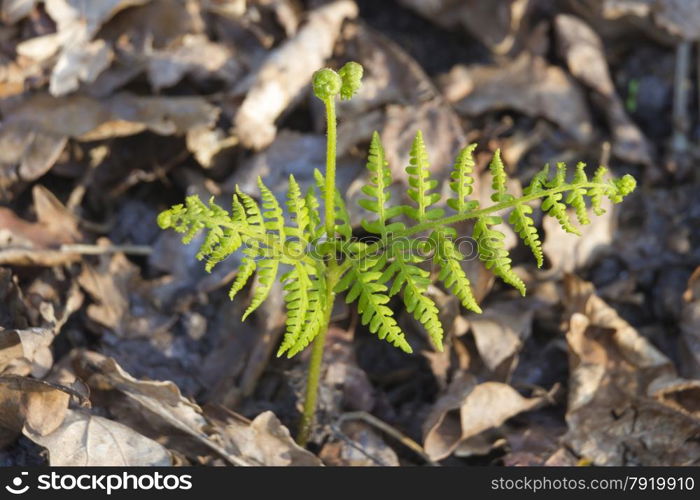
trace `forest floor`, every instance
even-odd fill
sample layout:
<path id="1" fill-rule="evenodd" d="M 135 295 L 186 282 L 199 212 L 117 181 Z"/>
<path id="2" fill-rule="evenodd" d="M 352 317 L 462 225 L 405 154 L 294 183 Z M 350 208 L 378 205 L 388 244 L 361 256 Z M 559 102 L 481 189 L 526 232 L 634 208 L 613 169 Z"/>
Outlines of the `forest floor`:
<path id="1" fill-rule="evenodd" d="M 377 1 L 259 0 L 3 0 L 0 41 L 0 465 L 321 465 L 700 465 L 700 285 L 699 66 L 700 15 L 692 1 L 648 0 Z M 338 184 L 347 197 L 354 229 L 364 215 L 355 202 L 366 179 L 365 158 L 372 131 L 380 131 L 395 180 L 403 185 L 411 138 L 422 129 L 436 179 L 445 180 L 459 147 L 476 141 L 476 198 L 489 199 L 488 160 L 498 147 L 517 191 L 546 163 L 586 161 L 590 172 L 602 163 L 615 175 L 633 174 L 639 186 L 630 197 L 581 229 L 582 237 L 565 234 L 550 217 L 538 221 L 546 263 L 541 270 L 511 230 L 504 226 L 515 269 L 529 287 L 525 298 L 496 279 L 476 259 L 464 262 L 484 314 L 469 313 L 439 285 L 429 288 L 446 328 L 446 351 L 435 352 L 425 334 L 397 300 L 390 303 L 415 352 L 410 356 L 375 338 L 360 324 L 355 307 L 340 305 L 334 310 L 324 362 L 317 423 L 307 450 L 294 444 L 309 352 L 288 360 L 274 357 L 285 322 L 281 286 L 274 286 L 270 300 L 244 323 L 240 318 L 250 299 L 250 286 L 232 303 L 226 295 L 240 260 L 234 255 L 207 274 L 195 257 L 198 244 L 182 245 L 179 235 L 158 229 L 156 214 L 193 193 L 228 205 L 235 187 L 255 195 L 259 175 L 281 200 L 292 173 L 305 190 L 326 158 L 323 108 L 310 91 L 311 76 L 321 65 L 335 68 L 352 59 L 366 67 L 363 88 L 355 99 L 339 104 Z"/>

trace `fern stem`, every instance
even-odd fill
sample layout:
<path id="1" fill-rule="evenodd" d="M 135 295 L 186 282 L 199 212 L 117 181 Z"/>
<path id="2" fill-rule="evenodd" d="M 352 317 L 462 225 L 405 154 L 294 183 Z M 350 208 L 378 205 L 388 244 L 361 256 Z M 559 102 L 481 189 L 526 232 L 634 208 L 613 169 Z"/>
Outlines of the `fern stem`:
<path id="1" fill-rule="evenodd" d="M 327 127 L 327 147 L 326 162 L 324 203 L 325 209 L 325 225 L 328 238 L 330 240 L 334 237 L 335 229 L 335 195 L 336 187 L 335 182 L 336 160 L 336 114 L 334 97 L 331 96 L 323 100 L 326 109 Z"/>
<path id="2" fill-rule="evenodd" d="M 304 448 L 307 444 L 314 421 L 323 356 L 326 336 L 329 325 L 335 297 L 334 289 L 337 283 L 337 268 L 331 264 L 329 272 L 326 295 L 326 308 L 321 326 L 318 334 L 313 341 L 311 356 L 308 369 L 306 390 L 303 410 L 296 439 L 298 444 Z"/>

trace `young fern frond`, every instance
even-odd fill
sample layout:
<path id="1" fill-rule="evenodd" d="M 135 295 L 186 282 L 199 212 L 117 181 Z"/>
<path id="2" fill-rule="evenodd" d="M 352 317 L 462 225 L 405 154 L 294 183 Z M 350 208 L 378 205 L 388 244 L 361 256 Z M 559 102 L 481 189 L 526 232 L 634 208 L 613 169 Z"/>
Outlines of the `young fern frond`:
<path id="1" fill-rule="evenodd" d="M 502 223 L 501 217 L 495 216 L 479 216 L 475 222 L 474 229 L 472 236 L 479 246 L 479 257 L 484 263 L 487 269 L 491 270 L 498 277 L 515 288 L 524 296 L 526 292 L 525 284 L 511 269 L 511 259 L 505 247 L 504 239 L 505 235 L 501 232 L 490 227 L 490 226 Z"/>
<path id="2" fill-rule="evenodd" d="M 338 294 L 347 291 L 346 304 L 356 301 L 362 325 L 367 325 L 370 332 L 376 334 L 379 338 L 388 342 L 407 353 L 412 353 L 412 349 L 406 340 L 404 335 L 394 317 L 394 312 L 386 304 L 391 300 L 386 294 L 387 286 L 379 281 L 382 273 L 371 269 L 377 264 L 370 259 L 365 261 L 353 260 L 349 262 L 349 267 L 334 289 Z"/>
<path id="3" fill-rule="evenodd" d="M 465 213 L 471 210 L 475 210 L 479 205 L 478 201 L 471 201 L 467 198 L 472 194 L 473 190 L 474 179 L 472 175 L 475 164 L 473 156 L 473 152 L 476 148 L 477 144 L 474 143 L 469 145 L 461 150 L 457 156 L 450 177 L 451 181 L 449 184 L 450 189 L 454 192 L 455 196 L 451 197 L 447 200 L 447 205 L 458 213 Z"/>
<path id="4" fill-rule="evenodd" d="M 444 210 L 439 208 L 428 209 L 431 206 L 438 202 L 442 196 L 438 193 L 428 193 L 437 187 L 438 181 L 430 178 L 428 155 L 423 138 L 422 132 L 418 131 L 413 141 L 409 155 L 410 160 L 406 170 L 408 177 L 409 187 L 407 191 L 408 196 L 416 203 L 415 207 L 405 207 L 404 212 L 411 218 L 418 222 L 423 222 L 427 220 L 434 220 L 440 218 L 444 214 Z"/>
<path id="5" fill-rule="evenodd" d="M 307 204 L 307 199 L 301 197 L 301 190 L 293 175 L 290 175 L 289 182 L 287 206 L 294 224 L 293 226 L 285 227 L 285 233 L 290 236 L 296 237 L 300 246 L 304 246 L 312 238 L 311 227 L 311 218 Z"/>
<path id="6" fill-rule="evenodd" d="M 390 233 L 401 230 L 406 226 L 400 222 L 395 222 L 387 225 L 387 220 L 402 213 L 403 207 L 399 206 L 389 207 L 388 204 L 391 198 L 391 192 L 389 188 L 392 183 L 391 172 L 386 161 L 383 147 L 379 135 L 375 130 L 372 137 L 369 150 L 367 165 L 370 175 L 369 183 L 361 188 L 362 192 L 369 197 L 358 200 L 360 206 L 377 215 L 377 219 L 372 221 L 362 220 L 362 227 L 368 232 L 386 237 Z"/>
<path id="7" fill-rule="evenodd" d="M 557 219 L 560 225 L 564 231 L 581 236 L 580 232 L 572 223 L 568 215 L 566 205 L 561 202 L 563 196 L 563 192 L 552 192 L 545 197 L 542 203 L 542 210 Z M 558 163 L 556 172 L 552 180 L 546 184 L 546 188 L 553 189 L 564 187 L 566 183 L 566 165 L 561 162 Z"/>
<path id="8" fill-rule="evenodd" d="M 580 225 L 590 223 L 586 203 L 600 216 L 604 196 L 616 204 L 635 189 L 635 179 L 628 175 L 618 179 L 606 179 L 607 170 L 601 166 L 590 180 L 579 162 L 571 182 L 567 182 L 565 164 L 559 163 L 552 179 L 547 165 L 535 175 L 520 197 L 509 192 L 505 166 L 497 149 L 489 164 L 492 180 L 491 204 L 484 206 L 472 199 L 475 143 L 463 148 L 458 154 L 446 185 L 438 192 L 438 181 L 430 177 L 428 156 L 422 134 L 418 131 L 409 154 L 407 197 L 413 202 L 409 205 L 391 204 L 391 174 L 378 133 L 373 133 L 367 163 L 369 183 L 361 189 L 364 196 L 358 203 L 372 214 L 371 219 L 361 221 L 364 230 L 379 237 L 369 244 L 353 242 L 350 217 L 335 182 L 336 160 L 336 98 L 349 99 L 360 90 L 363 70 L 359 63 L 349 62 L 337 72 L 326 67 L 313 74 L 313 94 L 324 103 L 328 125 L 326 171 L 313 171 L 317 188 L 323 198 L 323 218 L 314 186 L 303 195 L 297 180 L 290 175 L 286 206 L 291 217 L 286 223 L 283 212 L 273 193 L 258 179 L 262 206 L 236 188 L 230 214 L 210 199 L 207 205 L 194 195 L 158 215 L 158 225 L 183 233 L 183 243 L 190 243 L 200 231 L 205 233 L 196 258 L 206 261 L 206 271 L 239 249 L 244 255 L 228 295 L 233 298 L 254 275 L 253 297 L 242 318 L 246 319 L 269 296 L 281 265 L 288 269 L 281 277 L 287 313 L 286 330 L 277 355 L 294 356 L 314 341 L 309 368 L 309 380 L 299 439 L 303 445 L 309 434 L 319 381 L 324 341 L 336 293 L 346 293 L 346 302 L 356 302 L 361 321 L 374 334 L 406 352 L 413 352 L 388 305 L 392 296 L 401 293 L 407 311 L 424 326 L 435 349 L 442 350 L 443 331 L 437 306 L 427 295 L 431 274 L 421 266 L 429 262 L 418 236 L 427 234 L 434 247 L 432 262 L 439 270 L 438 278 L 470 311 L 481 312 L 461 263 L 463 257 L 453 239 L 457 235 L 454 224 L 474 221 L 472 236 L 480 259 L 493 273 L 525 295 L 525 285 L 512 268 L 503 233 L 494 227 L 507 219 L 526 246 L 531 250 L 539 267 L 543 265 L 543 250 L 529 204 L 541 200 L 543 215 L 554 217 L 565 231 L 578 234 L 566 211 L 573 209 Z M 437 206 L 441 192 L 450 192 L 446 204 L 453 212 L 445 216 L 443 208 Z M 396 220 L 402 215 L 410 219 L 410 224 Z"/>
<path id="9" fill-rule="evenodd" d="M 443 328 L 439 318 L 439 311 L 434 302 L 425 294 L 430 283 L 429 272 L 416 266 L 423 261 L 419 256 L 412 253 L 411 249 L 401 244 L 391 246 L 391 261 L 385 269 L 384 265 L 387 259 L 381 259 L 373 270 L 383 271 L 378 281 L 383 284 L 393 279 L 389 293 L 390 297 L 403 290 L 403 300 L 408 313 L 412 314 L 416 320 L 424 326 L 436 350 L 442 351 Z"/>
<path id="10" fill-rule="evenodd" d="M 438 279 L 443 282 L 444 286 L 453 293 L 460 301 L 465 308 L 477 313 L 481 313 L 482 311 L 478 304 L 471 288 L 471 284 L 461 264 L 464 257 L 456 247 L 445 229 L 438 229 L 431 234 L 431 238 L 435 252 L 434 259 L 439 268 Z"/>
<path id="11" fill-rule="evenodd" d="M 543 253 L 540 238 L 531 215 L 533 211 L 532 207 L 524 203 L 517 203 L 511 212 L 508 220 L 525 245 L 530 248 L 536 260 L 537 267 L 542 267 L 543 263 Z"/>
<path id="12" fill-rule="evenodd" d="M 492 185 L 493 193 L 491 196 L 492 201 L 497 202 L 504 202 L 512 200 L 513 196 L 507 193 L 507 176 L 503 162 L 502 164 L 500 149 L 497 149 L 494 154 L 489 164 L 489 168 L 492 176 Z"/>
<path id="13" fill-rule="evenodd" d="M 582 225 L 590 224 L 590 220 L 587 209 L 584 197 L 587 193 L 586 189 L 582 187 L 574 187 L 569 193 L 565 201 L 566 204 L 574 208 L 578 222 Z M 576 171 L 572 183 L 573 185 L 578 186 L 584 185 L 588 180 L 585 171 L 585 163 L 579 162 L 576 166 Z"/>
<path id="14" fill-rule="evenodd" d="M 435 249 L 431 259 L 438 270 L 438 277 L 469 311 L 481 312 L 461 263 L 463 258 L 455 243 L 455 222 L 474 221 L 472 237 L 477 246 L 478 256 L 493 273 L 525 295 L 525 284 L 512 270 L 512 262 L 504 243 L 504 234 L 496 228 L 504 216 L 534 256 L 539 268 L 545 259 L 530 203 L 540 199 L 543 214 L 554 217 L 565 231 L 580 234 L 567 213 L 572 208 L 580 225 L 590 223 L 587 202 L 597 216 L 603 213 L 602 201 L 605 196 L 616 204 L 636 188 L 634 179 L 628 175 L 618 179 L 606 179 L 607 170 L 601 166 L 590 179 L 583 163 L 577 164 L 572 180 L 567 182 L 565 164 L 559 163 L 552 178 L 548 165 L 535 175 L 520 197 L 509 192 L 505 166 L 497 149 L 488 165 L 492 178 L 492 205 L 482 206 L 473 198 L 475 143 L 465 147 L 458 153 L 444 190 L 450 193 L 445 203 L 453 212 L 445 216 L 443 208 L 436 206 L 440 199 L 437 180 L 430 177 L 428 156 L 422 134 L 417 132 L 409 154 L 407 194 L 412 204 L 391 204 L 392 175 L 378 133 L 373 133 L 367 161 L 369 181 L 358 204 L 372 214 L 370 220 L 361 220 L 362 228 L 380 238 L 371 244 L 352 243 L 350 217 L 336 186 L 330 194 L 326 192 L 334 177 L 327 177 L 316 169 L 314 173 L 317 189 L 310 187 L 304 195 L 294 176 L 290 176 L 286 204 L 290 217 L 288 223 L 274 194 L 258 178 L 262 209 L 253 198 L 235 189 L 230 214 L 211 199 L 206 205 L 194 195 L 158 215 L 159 226 L 183 233 L 183 243 L 190 243 L 199 232 L 206 232 L 197 254 L 208 271 L 232 253 L 242 249 L 243 258 L 228 295 L 233 298 L 254 275 L 253 297 L 244 314 L 244 320 L 268 297 L 282 264 L 290 268 L 281 276 L 287 309 L 287 327 L 278 355 L 294 356 L 316 338 L 327 322 L 334 292 L 347 292 L 346 301 L 357 302 L 363 324 L 383 339 L 408 352 L 412 352 L 388 305 L 391 296 L 401 293 L 407 311 L 425 327 L 435 348 L 441 350 L 444 333 L 436 305 L 426 294 L 431 279 L 428 271 L 421 266 L 429 260 L 417 250 L 421 247 L 415 236 L 427 233 Z M 359 90 L 362 67 L 349 62 L 338 73 L 326 68 L 314 75 L 314 92 L 334 115 L 333 98 L 349 98 Z M 324 199 L 324 208 L 331 221 L 322 219 L 317 191 Z M 413 225 L 396 220 L 405 214 Z"/>

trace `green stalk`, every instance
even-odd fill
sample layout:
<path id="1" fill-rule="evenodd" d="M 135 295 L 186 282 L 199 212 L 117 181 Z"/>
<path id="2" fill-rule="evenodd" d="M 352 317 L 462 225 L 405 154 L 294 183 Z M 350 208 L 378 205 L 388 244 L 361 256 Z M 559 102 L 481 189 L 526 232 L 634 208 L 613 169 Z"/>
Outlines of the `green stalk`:
<path id="1" fill-rule="evenodd" d="M 332 257 L 328 264 L 328 272 L 326 309 L 323 323 L 313 343 L 311 356 L 308 369 L 305 399 L 297 437 L 297 441 L 300 446 L 306 446 L 314 420 L 326 335 L 328 329 L 335 296 L 333 290 L 337 281 L 337 263 Z M 335 181 L 336 157 L 336 118 L 334 96 L 330 96 L 323 99 L 326 108 L 327 126 L 327 147 L 324 202 L 325 210 L 325 224 L 328 241 L 332 240 L 335 235 L 335 194 L 336 190 Z"/>
<path id="2" fill-rule="evenodd" d="M 333 278 L 329 278 L 326 301 L 328 305 L 324 315 L 324 319 L 318 334 L 313 342 L 311 355 L 307 377 L 307 383 L 303 411 L 299 426 L 297 437 L 297 443 L 303 447 L 307 444 L 314 422 L 322 363 L 325 344 L 325 340 L 329 325 L 335 294 L 333 291 L 337 280 Z"/>
<path id="3" fill-rule="evenodd" d="M 335 183 L 336 157 L 336 117 L 334 96 L 323 99 L 326 108 L 327 128 L 327 148 L 326 161 L 325 184 L 325 197 L 324 201 L 325 211 L 325 224 L 327 236 L 329 241 L 333 239 L 335 230 L 335 192 L 336 188 Z"/>

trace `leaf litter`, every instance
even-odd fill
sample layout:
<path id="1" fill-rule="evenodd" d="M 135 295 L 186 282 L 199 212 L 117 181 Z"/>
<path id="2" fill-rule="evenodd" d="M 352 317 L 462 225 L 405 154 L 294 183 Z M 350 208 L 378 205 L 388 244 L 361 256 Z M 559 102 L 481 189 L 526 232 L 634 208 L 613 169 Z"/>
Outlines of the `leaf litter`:
<path id="1" fill-rule="evenodd" d="M 61 465 L 415 465 L 427 463 L 525 465 L 696 465 L 700 462 L 698 318 L 699 214 L 696 174 L 679 171 L 660 184 L 672 142 L 672 103 L 680 85 L 658 68 L 673 67 L 676 45 L 699 39 L 691 2 L 664 0 L 650 2 L 602 1 L 566 10 L 557 6 L 542 10 L 531 2 L 397 2 L 385 6 L 362 0 L 319 2 L 218 2 L 187 0 L 2 1 L 3 51 L 0 63 L 0 436 L 4 462 Z M 365 84 L 357 99 L 340 103 L 339 184 L 352 200 L 365 182 L 364 152 L 374 129 L 383 135 L 394 178 L 405 183 L 406 145 L 416 129 L 423 129 L 435 175 L 444 179 L 457 148 L 477 141 L 475 197 L 488 197 L 479 180 L 491 152 L 500 147 L 515 185 L 525 185 L 541 165 L 583 156 L 590 167 L 606 162 L 618 175 L 632 171 L 646 191 L 582 229 L 584 238 L 571 238 L 543 219 L 545 268 L 537 271 L 510 234 L 516 272 L 528 282 L 529 299 L 515 299 L 472 259 L 463 260 L 485 314 L 472 316 L 431 287 L 449 330 L 445 353 L 433 353 L 408 314 L 398 314 L 420 352 L 409 358 L 375 342 L 357 323 L 353 310 L 335 310 L 320 395 L 319 425 L 308 451 L 293 442 L 307 359 L 288 361 L 272 357 L 282 331 L 281 292 L 245 324 L 239 319 L 251 290 L 232 305 L 225 296 L 236 262 L 223 263 L 206 276 L 193 258 L 194 249 L 155 229 L 154 215 L 186 194 L 196 193 L 225 203 L 237 186 L 248 192 L 261 174 L 279 195 L 292 173 L 305 189 L 325 155 L 321 110 L 310 100 L 309 79 L 318 66 L 336 67 L 354 59 L 366 66 Z M 362 211 L 349 203 L 357 234 Z M 640 76 L 652 55 L 660 64 Z M 436 42 L 441 51 L 415 50 Z M 687 109 L 691 125 L 697 121 L 697 110 Z"/>

